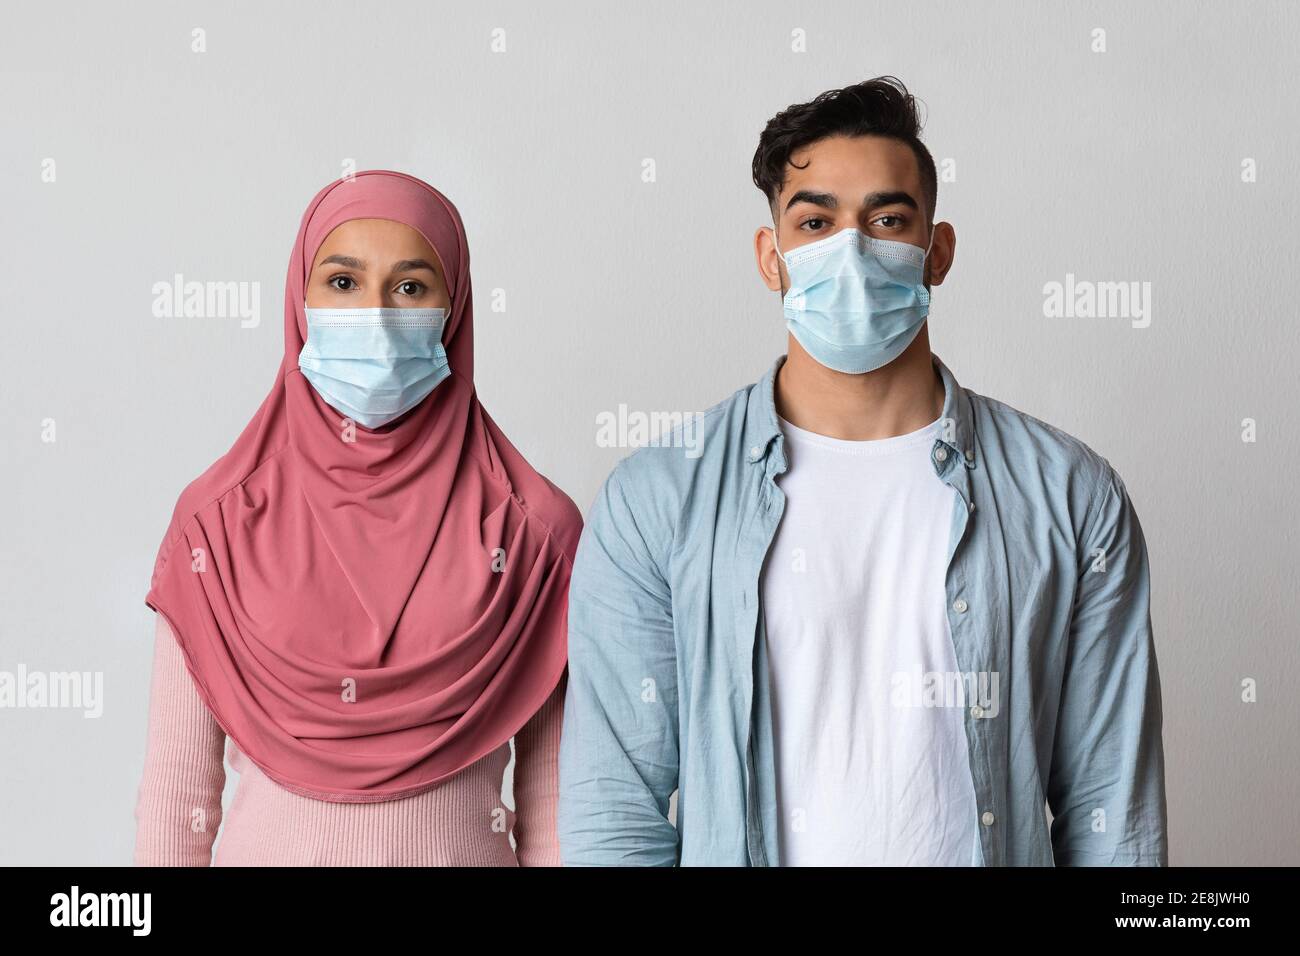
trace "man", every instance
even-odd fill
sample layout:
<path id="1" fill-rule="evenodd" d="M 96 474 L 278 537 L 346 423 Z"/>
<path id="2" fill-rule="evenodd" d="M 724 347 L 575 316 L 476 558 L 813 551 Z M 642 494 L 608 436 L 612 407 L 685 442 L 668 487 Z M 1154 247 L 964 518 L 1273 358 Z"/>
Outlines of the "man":
<path id="1" fill-rule="evenodd" d="M 689 458 L 670 440 L 624 458 L 604 484 L 582 534 L 569 593 L 570 672 L 560 759 L 561 856 L 567 865 L 1167 865 L 1161 702 L 1149 614 L 1148 564 L 1143 534 L 1124 485 L 1107 461 L 1081 442 L 1019 411 L 963 388 L 930 349 L 926 321 L 931 287 L 939 286 L 954 262 L 955 230 L 934 220 L 937 186 L 934 162 L 920 139 L 914 100 L 894 77 L 885 77 L 827 93 L 776 115 L 761 135 L 752 170 L 770 205 L 775 226 L 758 230 L 754 249 L 763 281 L 783 297 L 789 352 L 761 379 L 702 415 L 702 446 Z M 673 790 L 678 792 L 675 828 L 668 818 Z"/>

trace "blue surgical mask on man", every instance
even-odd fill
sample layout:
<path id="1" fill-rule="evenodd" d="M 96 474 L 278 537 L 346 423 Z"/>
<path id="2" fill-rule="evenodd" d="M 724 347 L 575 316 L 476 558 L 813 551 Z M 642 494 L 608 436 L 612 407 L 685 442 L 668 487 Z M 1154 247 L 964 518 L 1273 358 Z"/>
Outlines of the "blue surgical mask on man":
<path id="1" fill-rule="evenodd" d="M 875 370 L 894 360 L 912 342 L 928 314 L 930 295 L 924 283 L 924 264 L 930 250 L 907 243 L 873 238 L 851 227 L 783 254 L 776 249 L 785 264 L 791 284 L 783 299 L 787 327 L 804 349 L 821 364 L 838 371 L 857 374 Z"/>
<path id="2" fill-rule="evenodd" d="M 426 398 L 451 372 L 441 340 L 446 316 L 446 309 L 372 308 L 348 309 L 305 309 L 309 334 L 299 355 L 299 366 L 304 376 L 329 405 L 364 427 L 374 429 L 391 422 Z"/>

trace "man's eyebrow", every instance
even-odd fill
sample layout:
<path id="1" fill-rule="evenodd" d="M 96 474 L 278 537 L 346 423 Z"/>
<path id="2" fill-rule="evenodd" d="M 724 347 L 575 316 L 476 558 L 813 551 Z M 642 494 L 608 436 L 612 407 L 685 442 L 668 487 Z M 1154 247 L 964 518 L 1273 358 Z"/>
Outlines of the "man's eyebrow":
<path id="1" fill-rule="evenodd" d="M 872 209 L 888 205 L 903 205 L 915 210 L 919 210 L 919 205 L 909 192 L 902 191 L 869 192 L 865 197 L 862 204 L 864 209 Z"/>
<path id="2" fill-rule="evenodd" d="M 394 272 L 404 272 L 422 269 L 428 270 L 436 275 L 438 270 L 424 259 L 406 259 L 395 263 L 392 270 Z"/>
<path id="3" fill-rule="evenodd" d="M 787 212 L 794 204 L 802 202 L 809 203 L 827 209 L 835 209 L 839 205 L 837 197 L 833 194 L 808 190 L 798 190 L 790 199 L 786 207 Z"/>
<path id="4" fill-rule="evenodd" d="M 330 263 L 338 264 L 348 268 L 356 269 L 362 271 L 366 270 L 365 263 L 361 260 L 352 256 L 336 255 L 331 255 L 320 261 L 319 265 L 324 265 Z"/>

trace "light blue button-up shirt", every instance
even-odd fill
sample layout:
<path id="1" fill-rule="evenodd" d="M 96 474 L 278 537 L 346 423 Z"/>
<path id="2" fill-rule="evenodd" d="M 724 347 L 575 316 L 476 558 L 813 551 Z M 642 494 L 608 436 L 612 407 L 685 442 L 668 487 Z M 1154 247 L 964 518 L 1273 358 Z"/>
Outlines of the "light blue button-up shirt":
<path id="1" fill-rule="evenodd" d="M 680 431 L 623 459 L 606 480 L 587 519 L 572 574 L 569 603 L 569 674 L 560 753 L 559 838 L 565 865 L 777 865 L 779 860 L 774 739 L 759 576 L 785 506 L 776 478 L 787 466 L 772 390 L 781 359 L 756 383 L 702 414 L 696 443 Z M 986 865 L 1168 865 L 1160 687 L 1149 613 L 1149 571 L 1144 536 L 1125 487 L 1108 462 L 1077 439 L 1004 404 L 964 389 L 937 357 L 933 358 L 944 385 L 943 433 L 930 452 L 936 478 L 956 490 L 946 578 L 947 615 L 957 662 L 973 695 L 946 698 L 963 708 L 979 837 L 976 860 Z M 669 800 L 678 791 L 676 827 L 669 821 Z"/>

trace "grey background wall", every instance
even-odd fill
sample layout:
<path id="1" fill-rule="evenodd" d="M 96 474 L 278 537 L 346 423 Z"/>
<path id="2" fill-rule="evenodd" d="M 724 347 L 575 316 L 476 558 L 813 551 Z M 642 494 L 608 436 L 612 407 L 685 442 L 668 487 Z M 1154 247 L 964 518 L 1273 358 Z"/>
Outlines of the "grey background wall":
<path id="1" fill-rule="evenodd" d="M 527 3 L 45 4 L 12 8 L 0 38 L 0 262 L 4 262 L 0 511 L 0 668 L 102 673 L 103 712 L 0 708 L 0 862 L 129 864 L 146 723 L 153 617 L 143 603 L 153 557 L 180 488 L 226 449 L 267 391 L 282 351 L 283 276 L 298 221 L 312 194 L 348 167 L 409 170 L 457 201 L 469 228 L 477 309 L 477 379 L 482 400 L 533 463 L 587 509 L 604 475 L 627 450 L 596 443 L 600 412 L 703 409 L 759 376 L 785 346 L 779 301 L 757 281 L 750 235 L 768 219 L 748 166 L 763 122 L 783 106 L 880 73 L 898 74 L 928 106 L 927 143 L 944 169 L 938 213 L 958 230 L 957 262 L 932 306 L 931 342 L 962 382 L 1079 435 L 1123 474 L 1148 534 L 1163 703 L 1174 864 L 1300 864 L 1297 530 L 1295 255 L 1300 86 L 1294 51 L 1300 16 L 1294 3 L 874 3 L 870 2 L 685 4 Z M 260 283 L 260 319 L 155 317 L 153 285 L 180 274 L 190 281 Z M 1150 321 L 1045 316 L 1044 284 L 1078 280 L 1151 283 Z"/>

